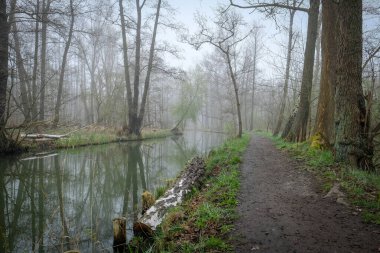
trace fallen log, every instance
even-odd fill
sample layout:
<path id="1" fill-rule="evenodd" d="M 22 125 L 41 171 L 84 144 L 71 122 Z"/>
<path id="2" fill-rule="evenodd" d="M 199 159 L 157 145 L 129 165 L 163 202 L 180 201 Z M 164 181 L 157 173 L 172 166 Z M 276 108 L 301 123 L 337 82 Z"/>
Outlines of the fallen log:
<path id="1" fill-rule="evenodd" d="M 196 157 L 191 160 L 177 179 L 173 187 L 166 191 L 164 195 L 155 202 L 155 204 L 148 209 L 143 216 L 134 223 L 133 228 L 134 234 L 140 236 L 149 237 L 153 236 L 157 226 L 161 224 L 169 208 L 173 207 L 181 203 L 188 192 L 190 192 L 193 187 L 198 185 L 201 178 L 204 174 L 205 170 L 205 163 L 203 159 L 199 157 Z"/>
<path id="2" fill-rule="evenodd" d="M 35 139 L 47 138 L 50 139 L 59 139 L 67 137 L 69 135 L 61 135 L 45 134 L 23 134 L 20 136 L 24 138 Z"/>

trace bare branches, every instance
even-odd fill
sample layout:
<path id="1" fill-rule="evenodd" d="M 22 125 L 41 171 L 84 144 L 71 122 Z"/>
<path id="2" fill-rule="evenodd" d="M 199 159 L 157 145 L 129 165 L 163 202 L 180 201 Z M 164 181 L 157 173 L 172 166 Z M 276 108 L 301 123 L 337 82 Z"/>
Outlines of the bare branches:
<path id="1" fill-rule="evenodd" d="M 230 2 L 230 6 L 231 6 L 243 9 L 263 9 L 267 11 L 269 13 L 273 13 L 276 8 L 281 8 L 291 10 L 301 11 L 306 12 L 308 13 L 309 9 L 308 8 L 300 7 L 303 2 L 303 1 L 298 5 L 289 5 L 286 3 L 279 1 L 273 0 L 269 3 L 258 0 L 257 2 L 253 3 L 251 2 L 253 1 L 245 1 L 248 2 L 246 5 L 238 4 L 233 0 L 229 0 Z"/>
<path id="2" fill-rule="evenodd" d="M 198 33 L 185 41 L 198 50 L 201 46 L 205 44 L 209 44 L 219 49 L 223 54 L 229 54 L 231 49 L 239 43 L 247 38 L 251 33 L 251 29 L 243 35 L 240 34 L 242 27 L 246 26 L 246 24 L 243 20 L 241 16 L 235 12 L 230 11 L 226 12 L 219 9 L 217 12 L 218 19 L 212 22 L 215 27 L 209 27 L 207 19 L 203 16 L 197 14 L 195 21 L 198 25 L 199 29 Z"/>
<path id="3" fill-rule="evenodd" d="M 371 52 L 366 60 L 363 65 L 362 67 L 363 71 L 367 65 L 376 55 L 380 50 L 380 46 L 377 47 L 377 48 L 372 51 L 374 52 Z"/>

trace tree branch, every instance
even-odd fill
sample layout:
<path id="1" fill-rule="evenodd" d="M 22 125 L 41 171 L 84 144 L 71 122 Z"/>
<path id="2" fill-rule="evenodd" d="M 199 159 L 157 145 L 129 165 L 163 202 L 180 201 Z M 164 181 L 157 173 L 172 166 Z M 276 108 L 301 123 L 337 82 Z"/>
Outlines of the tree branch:
<path id="1" fill-rule="evenodd" d="M 229 0 L 230 2 L 230 6 L 231 6 L 243 9 L 250 9 L 269 8 L 280 8 L 292 10 L 301 11 L 308 13 L 309 11 L 309 9 L 298 6 L 290 6 L 285 4 L 277 3 L 260 3 L 249 5 L 241 5 L 234 3 L 234 1 L 233 0 Z"/>

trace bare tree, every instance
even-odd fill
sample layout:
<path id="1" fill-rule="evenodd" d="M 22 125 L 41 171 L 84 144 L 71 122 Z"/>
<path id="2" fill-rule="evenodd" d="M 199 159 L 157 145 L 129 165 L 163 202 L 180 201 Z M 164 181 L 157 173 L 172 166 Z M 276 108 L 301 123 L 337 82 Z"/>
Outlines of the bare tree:
<path id="1" fill-rule="evenodd" d="M 288 90 L 290 74 L 290 68 L 292 56 L 292 52 L 294 47 L 293 38 L 294 34 L 293 32 L 293 28 L 294 16 L 297 10 L 291 9 L 289 11 L 290 19 L 289 17 L 288 37 L 287 52 L 286 59 L 285 76 L 283 92 L 282 97 L 280 103 L 280 107 L 279 114 L 274 132 L 272 134 L 276 136 L 280 132 L 283 120 L 284 120 L 284 113 L 286 105 L 286 101 L 288 96 Z M 297 1 L 293 1 L 293 6 L 295 6 Z"/>
<path id="2" fill-rule="evenodd" d="M 31 109 L 31 114 L 32 120 L 38 119 L 37 118 L 38 114 L 37 113 L 38 96 L 37 85 L 37 79 L 38 61 L 39 41 L 39 27 L 40 19 L 39 21 L 40 7 L 40 0 L 37 0 L 37 2 L 35 8 L 36 15 L 35 26 L 34 57 L 33 65 L 32 82 L 32 88 Z"/>
<path id="3" fill-rule="evenodd" d="M 68 52 L 71 45 L 71 43 L 74 27 L 75 14 L 74 13 L 74 6 L 73 1 L 75 0 L 70 0 L 70 24 L 67 41 L 66 42 L 62 60 L 59 79 L 58 87 L 58 91 L 56 103 L 54 112 L 53 127 L 57 127 L 59 121 L 60 107 L 61 109 L 62 100 L 63 86 L 64 82 L 65 72 L 67 61 Z"/>
<path id="4" fill-rule="evenodd" d="M 5 0 L 0 1 L 0 146 L 5 148 L 6 138 L 5 134 L 6 114 L 7 87 L 8 73 L 8 50 L 9 32 L 9 28 L 7 10 L 7 1 Z"/>
<path id="5" fill-rule="evenodd" d="M 128 135 L 135 135 L 140 136 L 145 112 L 145 108 L 147 100 L 153 66 L 153 62 L 155 54 L 156 38 L 160 15 L 162 0 L 158 0 L 156 7 L 155 22 L 154 20 L 153 31 L 150 45 L 149 56 L 145 79 L 143 93 L 139 111 L 139 104 L 141 68 L 141 57 L 142 43 L 141 39 L 142 31 L 142 11 L 146 3 L 145 0 L 140 4 L 140 0 L 136 0 L 136 5 L 137 19 L 136 24 L 135 47 L 134 73 L 133 90 L 133 95 L 132 92 L 132 84 L 129 72 L 130 67 L 128 53 L 128 47 L 126 33 L 126 24 L 124 14 L 123 1 L 119 0 L 119 7 L 122 30 L 124 63 L 124 69 L 127 91 L 128 115 L 128 126 L 124 127 Z"/>
<path id="6" fill-rule="evenodd" d="M 41 71 L 40 75 L 41 77 L 40 93 L 39 114 L 39 120 L 44 120 L 45 118 L 45 90 L 47 82 L 46 81 L 46 66 L 47 44 L 47 34 L 48 18 L 48 14 L 50 10 L 50 8 L 51 0 L 43 0 L 42 5 L 42 15 L 41 19 L 42 24 L 41 29 L 41 67 L 40 65 Z"/>
<path id="7" fill-rule="evenodd" d="M 288 140 L 301 142 L 306 139 L 307 126 L 308 122 L 312 87 L 313 77 L 313 71 L 315 52 L 315 48 L 318 30 L 318 16 L 319 12 L 320 0 L 310 0 L 310 5 L 308 22 L 307 37 L 305 52 L 304 64 L 300 97 L 300 103 L 292 125 L 292 127 L 287 137 Z"/>
<path id="8" fill-rule="evenodd" d="M 25 65 L 25 61 L 21 51 L 21 43 L 17 24 L 15 15 L 16 9 L 17 0 L 12 0 L 11 5 L 11 12 L 9 20 L 12 25 L 12 31 L 14 42 L 14 47 L 18 76 L 20 84 L 21 104 L 20 108 L 24 116 L 26 124 L 31 121 L 31 103 L 30 82 L 30 78 L 26 69 Z"/>
<path id="9" fill-rule="evenodd" d="M 217 48 L 224 57 L 234 90 L 237 114 L 238 118 L 238 137 L 242 137 L 242 121 L 239 94 L 239 86 L 237 82 L 236 73 L 233 66 L 234 66 L 233 58 L 236 53 L 236 48 L 238 44 L 248 37 L 251 33 L 251 31 L 245 35 L 241 35 L 241 29 L 245 24 L 242 19 L 242 17 L 235 12 L 231 11 L 224 11 L 219 8 L 215 16 L 219 16 L 217 20 L 213 22 L 214 28 L 207 27 L 206 18 L 198 16 L 196 20 L 200 30 L 189 42 L 198 50 L 203 44 L 209 44 Z"/>
<path id="10" fill-rule="evenodd" d="M 247 1 L 247 5 L 241 5 L 237 4 L 232 0 L 230 0 L 230 6 L 246 9 L 257 9 L 261 10 L 269 15 L 276 15 L 276 10 L 281 9 L 296 10 L 308 13 L 308 23 L 307 38 L 305 50 L 303 74 L 300 98 L 300 103 L 295 114 L 288 122 L 291 127 L 286 128 L 290 132 L 283 132 L 282 136 L 286 136 L 287 139 L 293 141 L 304 141 L 306 137 L 307 126 L 309 115 L 310 100 L 312 87 L 315 50 L 315 46 L 317 37 L 318 23 L 318 19 L 320 0 L 310 0 L 310 8 L 305 8 L 301 6 L 302 2 L 299 6 L 290 5 L 288 1 L 285 3 L 281 1 L 275 1 L 277 0 L 266 2 L 256 1 Z"/>

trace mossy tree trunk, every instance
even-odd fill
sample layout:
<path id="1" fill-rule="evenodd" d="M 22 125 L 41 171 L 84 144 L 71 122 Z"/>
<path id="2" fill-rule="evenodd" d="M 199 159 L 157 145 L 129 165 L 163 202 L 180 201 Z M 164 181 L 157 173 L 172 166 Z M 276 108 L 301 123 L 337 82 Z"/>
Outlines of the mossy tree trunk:
<path id="1" fill-rule="evenodd" d="M 337 43 L 336 36 L 338 29 L 337 23 L 338 5 L 332 1 L 326 0 L 322 0 L 322 23 L 323 27 L 322 34 L 322 65 L 320 87 L 320 91 L 317 110 L 316 122 L 314 128 L 313 135 L 320 135 L 324 146 L 330 146 L 334 141 L 334 122 L 335 100 L 336 73 L 337 57 Z"/>
<path id="2" fill-rule="evenodd" d="M 372 169 L 373 146 L 368 140 L 368 125 L 366 121 L 366 108 L 365 99 L 363 95 L 362 80 L 362 0 L 346 0 L 339 2 L 338 11 L 338 23 L 339 31 L 337 41 L 338 45 L 337 60 L 337 77 L 336 96 L 335 119 L 336 130 L 335 145 L 336 161 L 349 162 L 352 166 L 364 169 Z"/>
<path id="3" fill-rule="evenodd" d="M 320 0 L 310 0 L 310 4 L 308 21 L 307 38 L 305 50 L 304 63 L 302 78 L 302 81 L 300 97 L 300 103 L 293 124 L 289 133 L 286 138 L 290 141 L 295 141 L 300 142 L 306 139 L 307 126 L 308 122 L 310 102 L 311 96 L 313 76 L 314 61 L 315 55 L 315 48 L 318 31 L 318 18 L 319 12 Z"/>

